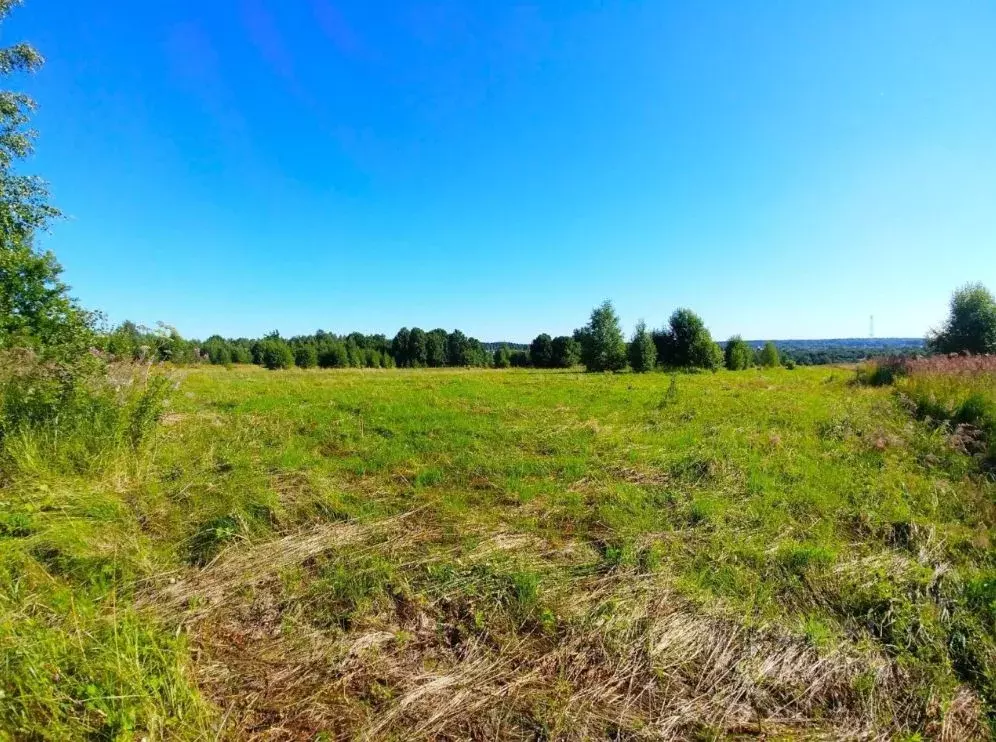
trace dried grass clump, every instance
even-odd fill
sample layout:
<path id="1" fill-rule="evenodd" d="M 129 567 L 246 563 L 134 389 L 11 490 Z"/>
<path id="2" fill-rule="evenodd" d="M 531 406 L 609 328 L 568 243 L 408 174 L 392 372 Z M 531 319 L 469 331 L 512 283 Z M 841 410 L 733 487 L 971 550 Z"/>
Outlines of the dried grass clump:
<path id="1" fill-rule="evenodd" d="M 749 628 L 728 616 L 709 614 L 675 594 L 660 578 L 620 569 L 601 575 L 582 569 L 564 569 L 561 551 L 545 550 L 541 543 L 500 533 L 482 542 L 456 561 L 470 565 L 514 551 L 519 561 L 549 574 L 548 606 L 557 617 L 548 623 L 503 621 L 496 605 L 479 626 L 472 617 L 481 588 L 469 576 L 433 586 L 418 582 L 435 554 L 402 518 L 370 526 L 339 523 L 224 557 L 194 577 L 163 588 L 156 602 L 190 630 L 197 650 L 200 686 L 226 712 L 222 735 L 235 739 L 310 739 L 323 730 L 336 739 L 535 739 L 538 734 L 554 739 L 685 739 L 698 734 L 786 734 L 801 739 L 880 739 L 931 727 L 940 738 L 965 739 L 980 736 L 978 698 L 963 689 L 945 711 L 925 706 L 916 677 L 882 653 L 844 643 L 832 651 L 820 652 L 798 637 L 775 629 Z M 314 624 L 300 600 L 288 600 L 278 573 L 296 566 L 305 569 L 319 553 L 346 563 L 357 551 L 389 553 L 403 567 L 409 589 L 391 592 L 389 598 L 344 628 Z"/>

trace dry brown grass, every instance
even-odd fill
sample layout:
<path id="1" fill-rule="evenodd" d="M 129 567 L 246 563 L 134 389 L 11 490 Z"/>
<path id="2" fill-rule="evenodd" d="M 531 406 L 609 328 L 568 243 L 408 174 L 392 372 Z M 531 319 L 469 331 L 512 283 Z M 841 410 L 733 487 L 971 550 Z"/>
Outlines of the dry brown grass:
<path id="1" fill-rule="evenodd" d="M 385 551 L 413 572 L 424 566 L 425 546 L 439 535 L 410 515 L 366 526 L 348 523 L 324 526 L 223 555 L 206 568 L 150 594 L 147 602 L 191 631 L 201 688 L 223 711 L 224 738 L 271 740 L 312 739 L 322 730 L 338 739 L 601 739 L 685 739 L 698 733 L 824 739 L 878 739 L 926 726 L 940 739 L 971 739 L 981 735 L 978 698 L 963 689 L 947 711 L 925 708 L 908 673 L 881 653 L 847 644 L 822 653 L 786 631 L 746 627 L 734 617 L 707 613 L 677 596 L 660 577 L 625 570 L 567 578 L 550 586 L 558 617 L 553 629 L 527 622 L 515 630 L 467 631 L 465 597 L 458 586 L 439 592 L 400 593 L 344 630 L 311 624 L 298 601 L 287 600 L 279 576 L 288 569 L 307 568 L 316 557 Z M 497 532 L 460 557 L 464 564 L 478 562 L 507 551 L 541 566 L 562 565 L 591 550 L 555 548 L 536 538 Z"/>

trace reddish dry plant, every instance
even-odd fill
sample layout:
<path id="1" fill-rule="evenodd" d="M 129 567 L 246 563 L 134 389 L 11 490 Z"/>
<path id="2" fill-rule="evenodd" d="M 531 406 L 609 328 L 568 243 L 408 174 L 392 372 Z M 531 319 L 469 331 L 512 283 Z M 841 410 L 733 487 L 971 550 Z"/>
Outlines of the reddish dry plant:
<path id="1" fill-rule="evenodd" d="M 923 357 L 891 356 L 874 360 L 874 366 L 892 371 L 895 376 L 910 376 L 932 374 L 940 374 L 956 376 L 974 376 L 984 374 L 996 374 L 996 355 L 949 354 Z"/>

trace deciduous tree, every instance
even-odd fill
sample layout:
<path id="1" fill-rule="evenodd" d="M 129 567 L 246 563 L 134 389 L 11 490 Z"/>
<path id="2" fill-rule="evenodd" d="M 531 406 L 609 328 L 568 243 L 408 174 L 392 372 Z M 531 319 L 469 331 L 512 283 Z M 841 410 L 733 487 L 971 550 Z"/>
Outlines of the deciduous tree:
<path id="1" fill-rule="evenodd" d="M 949 316 L 941 329 L 931 334 L 927 340 L 928 347 L 935 352 L 947 353 L 968 352 L 976 354 L 996 353 L 996 300 L 988 289 L 979 282 L 966 285 L 955 292 L 951 299 Z"/>

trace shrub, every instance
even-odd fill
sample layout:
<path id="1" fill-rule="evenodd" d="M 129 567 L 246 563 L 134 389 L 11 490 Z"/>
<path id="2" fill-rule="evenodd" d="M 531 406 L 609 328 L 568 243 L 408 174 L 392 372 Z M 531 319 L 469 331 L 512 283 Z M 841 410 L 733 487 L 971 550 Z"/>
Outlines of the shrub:
<path id="1" fill-rule="evenodd" d="M 572 337 L 564 336 L 558 336 L 552 340 L 552 365 L 557 368 L 571 368 L 575 366 L 580 362 L 581 349 L 579 342 Z"/>
<path id="2" fill-rule="evenodd" d="M 343 368 L 348 366 L 348 356 L 345 345 L 341 342 L 335 342 L 328 345 L 321 350 L 318 355 L 318 363 L 320 367 L 324 369 L 335 368 Z"/>
<path id="3" fill-rule="evenodd" d="M 232 363 L 241 364 L 250 364 L 253 360 L 249 347 L 240 343 L 235 343 L 230 346 L 231 357 Z"/>
<path id="4" fill-rule="evenodd" d="M 652 336 L 648 331 L 645 322 L 641 320 L 637 324 L 635 332 L 629 347 L 629 356 L 630 364 L 634 372 L 642 373 L 653 370 L 656 364 L 657 352 Z"/>
<path id="5" fill-rule="evenodd" d="M 305 369 L 317 367 L 318 361 L 318 352 L 314 345 L 308 344 L 296 346 L 294 353 L 294 362 L 297 367 Z"/>
<path id="6" fill-rule="evenodd" d="M 732 371 L 744 370 L 750 367 L 753 363 L 753 354 L 749 347 L 740 335 L 735 335 L 728 340 L 724 352 L 724 363 L 726 368 Z"/>
<path id="7" fill-rule="evenodd" d="M 287 369 L 294 365 L 295 360 L 293 352 L 287 343 L 281 339 L 270 337 L 262 343 L 262 365 L 271 370 Z"/>

